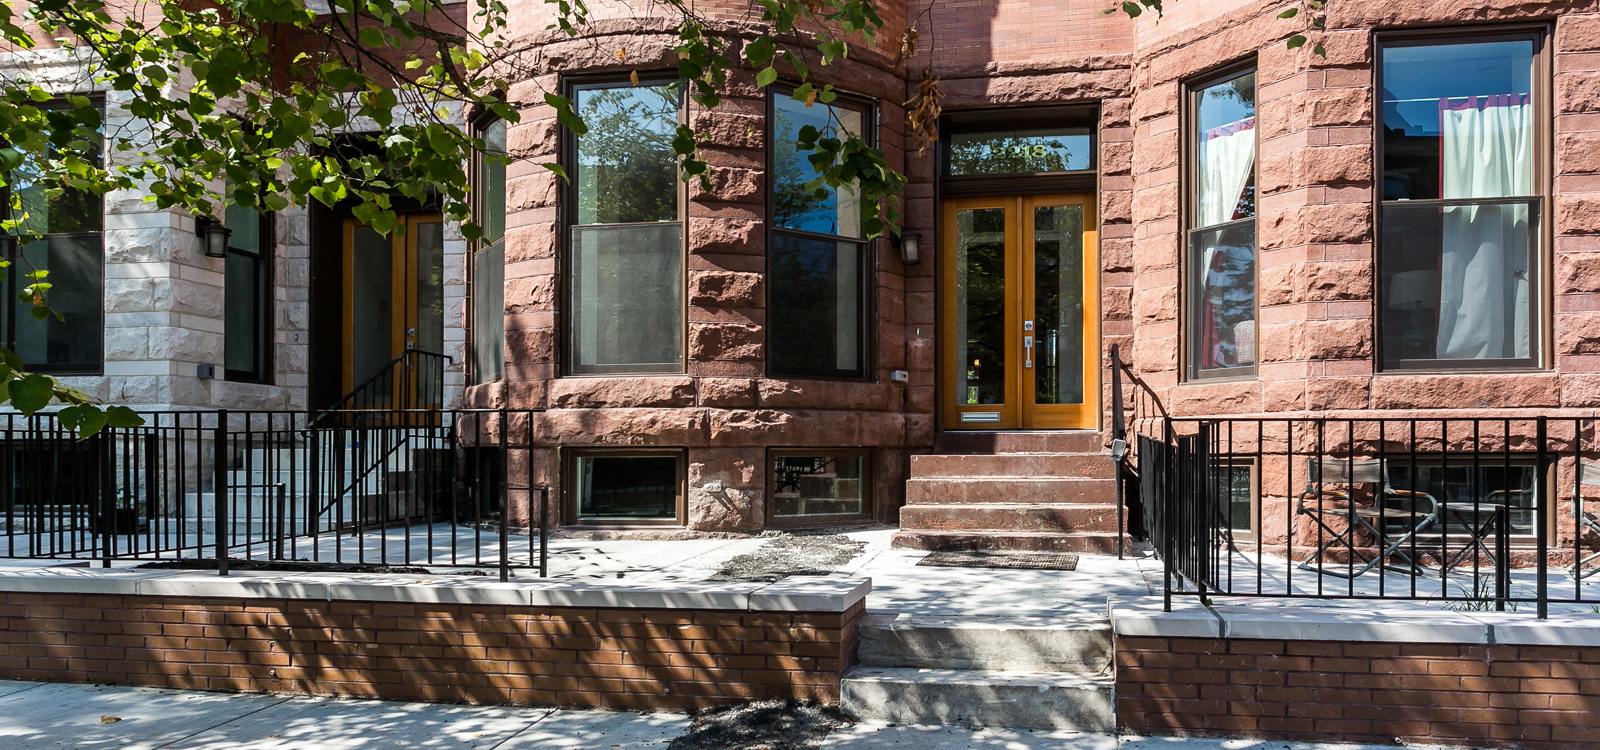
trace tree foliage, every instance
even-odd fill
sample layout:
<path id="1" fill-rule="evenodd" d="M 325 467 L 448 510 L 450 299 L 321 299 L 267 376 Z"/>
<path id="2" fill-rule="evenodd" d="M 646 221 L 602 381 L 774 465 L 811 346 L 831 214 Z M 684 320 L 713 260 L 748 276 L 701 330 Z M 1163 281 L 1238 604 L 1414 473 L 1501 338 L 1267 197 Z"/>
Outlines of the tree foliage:
<path id="1" fill-rule="evenodd" d="M 465 116 L 486 112 L 514 124 L 526 102 L 507 101 L 514 82 L 538 67 L 538 51 L 508 43 L 508 8 L 502 0 L 473 0 L 463 7 L 440 0 L 331 0 L 318 9 L 305 0 L 123 0 L 123 6 L 90 0 L 0 0 L 0 35 L 22 62 L 0 69 L 0 181 L 26 161 L 40 166 L 36 177 L 55 191 L 141 190 L 157 207 L 184 209 L 198 216 L 219 216 L 228 204 L 269 211 L 316 203 L 345 206 L 380 232 L 399 231 L 395 198 L 431 202 L 471 240 L 482 234 L 472 216 L 467 169 L 472 158 L 510 159 L 484 151 L 483 141 L 461 125 Z M 686 0 L 658 0 L 648 12 L 669 14 L 676 24 L 676 78 L 694 104 L 709 110 L 718 107 L 731 70 L 743 65 L 763 89 L 785 78 L 795 100 L 808 106 L 835 101 L 834 85 L 814 80 L 814 69 L 840 63 L 856 44 L 874 45 L 887 29 L 874 0 L 753 0 L 764 30 L 752 38 L 728 32 Z M 816 170 L 805 188 L 820 196 L 845 187 L 860 196 L 863 227 L 869 237 L 899 232 L 905 179 L 863 135 L 840 128 L 800 131 L 795 146 Z M 84 431 L 129 420 L 121 411 L 101 411 L 84 396 L 22 369 L 10 353 L 0 371 L 0 400 L 30 413 L 55 400 L 77 409 Z M 705 135 L 680 123 L 670 141 L 682 178 L 710 187 L 710 166 L 699 153 Z M 925 69 L 909 114 L 912 135 L 922 146 L 936 136 L 938 82 Z M 80 62 L 89 79 L 59 106 L 57 86 L 35 78 L 29 55 L 42 62 Z M 554 32 L 579 39 L 590 26 L 590 11 L 583 0 L 546 0 Z M 541 102 L 555 108 L 560 125 L 582 135 L 589 125 L 560 92 L 546 91 Z M 37 237 L 15 192 L 1 232 L 28 241 Z M 102 91 L 128 117 L 110 129 L 84 91 Z M 896 67 L 916 54 L 917 31 L 900 30 Z M 46 311 L 48 283 L 40 271 L 24 293 Z M 1136 0 L 1113 7 L 1132 16 L 1160 8 L 1160 0 Z M 102 131 L 110 153 L 101 161 L 98 140 Z M 1322 0 L 1301 0 L 1318 10 Z M 559 164 L 545 166 L 566 178 Z"/>

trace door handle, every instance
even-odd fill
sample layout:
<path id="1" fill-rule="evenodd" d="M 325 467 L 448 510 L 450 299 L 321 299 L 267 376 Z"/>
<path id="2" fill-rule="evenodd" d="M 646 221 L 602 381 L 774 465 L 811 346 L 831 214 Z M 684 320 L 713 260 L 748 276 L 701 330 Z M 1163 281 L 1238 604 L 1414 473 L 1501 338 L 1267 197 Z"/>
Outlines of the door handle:
<path id="1" fill-rule="evenodd" d="M 1034 342 L 1034 337 L 1030 335 L 1024 336 L 1025 358 L 1024 368 L 1033 368 L 1033 363 L 1032 357 Z"/>

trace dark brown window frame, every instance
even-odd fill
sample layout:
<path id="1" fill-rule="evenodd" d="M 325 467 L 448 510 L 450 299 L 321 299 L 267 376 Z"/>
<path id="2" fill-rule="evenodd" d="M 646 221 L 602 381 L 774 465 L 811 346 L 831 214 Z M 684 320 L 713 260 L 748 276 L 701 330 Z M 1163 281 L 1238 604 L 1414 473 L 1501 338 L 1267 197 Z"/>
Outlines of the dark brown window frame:
<path id="1" fill-rule="evenodd" d="M 681 375 L 688 371 L 688 252 L 689 242 L 688 211 L 689 203 L 687 186 L 681 179 L 676 182 L 677 218 L 680 228 L 680 342 L 678 368 L 671 370 L 631 369 L 623 365 L 614 371 L 594 372 L 573 372 L 570 354 L 572 294 L 571 260 L 573 228 L 580 225 L 576 224 L 577 156 L 578 139 L 567 128 L 558 126 L 558 162 L 566 174 L 575 179 L 562 180 L 558 196 L 558 243 L 555 264 L 560 292 L 560 303 L 555 313 L 558 346 L 556 371 L 561 378 L 643 377 Z M 614 73 L 561 77 L 561 94 L 576 106 L 578 89 L 642 85 L 679 82 L 675 73 L 662 71 L 636 71 L 640 78 L 635 85 L 628 74 Z M 678 124 L 687 124 L 688 105 L 680 100 Z"/>
<path id="2" fill-rule="evenodd" d="M 879 325 L 877 297 L 880 239 L 853 238 L 777 227 L 772 215 L 777 185 L 775 165 L 776 105 L 780 91 L 792 91 L 794 83 L 780 82 L 767 88 L 765 134 L 767 143 L 765 167 L 767 173 L 765 238 L 766 248 L 763 259 L 763 276 L 766 288 L 763 302 L 766 315 L 763 336 L 765 351 L 765 370 L 768 377 L 795 380 L 820 380 L 854 382 L 877 382 L 876 356 Z M 775 367 L 773 332 L 771 321 L 773 282 L 771 263 L 775 234 L 828 241 L 855 243 L 861 251 L 860 308 L 860 346 L 861 366 L 855 374 L 842 370 L 781 370 Z M 866 124 L 864 138 L 870 146 L 877 146 L 881 109 L 869 98 L 841 93 L 835 101 L 839 106 L 860 111 Z"/>
<path id="3" fill-rule="evenodd" d="M 872 521 L 875 517 L 875 451 L 871 448 L 786 448 L 769 448 L 765 459 L 766 497 L 764 516 L 764 525 L 769 528 L 812 528 Z M 862 461 L 862 513 L 855 514 L 791 517 L 776 517 L 775 512 L 776 476 L 774 465 L 776 459 L 784 457 L 820 457 L 860 457 Z"/>
<path id="4" fill-rule="evenodd" d="M 105 287 L 105 214 L 104 197 L 101 195 L 101 229 L 96 232 L 63 233 L 45 236 L 74 237 L 94 235 L 99 239 L 99 253 L 100 283 L 98 289 L 100 304 L 100 360 L 98 367 L 61 368 L 42 364 L 27 365 L 30 372 L 70 377 L 103 375 L 105 371 L 106 346 L 105 342 L 106 320 Z M 17 258 L 23 252 L 20 244 L 15 247 L 17 255 L 4 259 L 12 263 L 3 285 L 7 299 L 0 303 L 11 306 L 12 314 L 0 316 L 4 323 L 2 333 L 9 349 L 15 352 L 16 294 L 23 267 L 17 264 Z M 41 109 L 66 109 L 71 107 L 65 98 L 70 95 L 83 96 L 100 109 L 102 130 L 105 125 L 106 98 L 103 92 L 74 93 L 64 92 L 52 100 L 38 104 Z M 9 185 L 0 188 L 0 213 L 9 214 L 11 189 Z M 101 159 L 103 165 L 106 157 L 103 133 Z"/>
<path id="5" fill-rule="evenodd" d="M 686 448 L 573 447 L 560 449 L 560 457 L 562 497 L 561 502 L 562 524 L 576 526 L 623 528 L 656 527 L 683 527 L 687 525 L 687 478 L 688 452 Z M 645 519 L 624 521 L 617 519 L 581 519 L 578 514 L 578 499 L 574 492 L 577 461 L 583 457 L 602 456 L 617 458 L 637 458 L 672 457 L 676 459 L 677 475 L 676 517 L 670 519 Z"/>
<path id="6" fill-rule="evenodd" d="M 936 193 L 940 199 L 1029 195 L 1070 194 L 1099 194 L 1099 175 L 1102 119 L 1099 102 L 1073 104 L 946 111 L 940 118 L 938 151 L 935 175 Z M 949 175 L 951 136 L 957 133 L 979 133 L 1023 127 L 1046 128 L 1063 122 L 1082 125 L 1090 129 L 1090 166 L 1084 170 L 1050 173 L 1018 173 L 1014 174 L 954 176 Z"/>
<path id="7" fill-rule="evenodd" d="M 275 385 L 276 345 L 276 258 L 276 225 L 277 211 L 259 211 L 258 232 L 258 253 L 250 253 L 229 247 L 227 252 L 253 257 L 260 263 L 263 270 L 261 283 L 265 288 L 264 298 L 261 302 L 258 312 L 261 316 L 256 334 L 261 337 L 261 373 L 227 369 L 225 348 L 223 374 L 225 381 L 267 385 Z M 224 265 L 224 339 L 226 339 L 226 265 Z"/>
<path id="8" fill-rule="evenodd" d="M 1259 229 L 1261 197 L 1259 165 L 1261 161 L 1259 96 L 1260 88 L 1259 61 L 1257 53 L 1252 52 L 1248 57 L 1214 67 L 1180 82 L 1181 129 L 1179 175 L 1180 182 L 1179 279 L 1179 373 L 1181 382 L 1249 381 L 1258 378 L 1262 342 L 1260 292 L 1261 255 Z M 1191 261 L 1191 237 L 1197 232 L 1242 226 L 1247 222 L 1254 224 L 1253 241 L 1255 256 L 1255 360 L 1250 365 L 1202 372 L 1190 354 L 1190 345 L 1195 335 L 1192 308 L 1194 304 Z M 1253 165 L 1256 207 L 1253 216 L 1200 228 L 1195 226 L 1199 192 L 1197 173 L 1198 143 L 1197 135 L 1198 115 L 1197 97 L 1206 88 L 1233 79 L 1248 72 L 1256 73 L 1257 126 L 1253 128 L 1256 145 Z"/>
<path id="9" fill-rule="evenodd" d="M 483 380 L 477 369 L 476 305 L 477 297 L 476 261 L 478 253 L 488 248 L 481 238 L 472 242 L 468 249 L 464 272 L 466 278 L 465 327 L 468 337 L 468 348 L 465 365 L 467 381 L 471 386 L 504 381 L 506 376 L 505 365 L 504 326 L 502 322 L 502 357 L 500 377 L 494 380 Z M 481 221 L 483 209 L 482 204 L 481 177 L 483 158 L 482 153 L 475 153 L 468 176 L 471 195 L 474 221 Z M 469 120 L 471 136 L 481 138 L 485 129 L 494 123 L 504 121 L 490 111 L 485 111 Z M 505 211 L 500 242 L 504 245 L 508 231 L 509 211 Z M 506 122 L 508 140 L 510 123 Z"/>
<path id="10" fill-rule="evenodd" d="M 1553 368 L 1553 290 L 1548 280 L 1553 278 L 1553 222 L 1549 220 L 1553 166 L 1553 77 L 1550 42 L 1553 37 L 1549 23 L 1375 31 L 1372 42 L 1374 168 L 1372 194 L 1373 297 L 1372 302 L 1373 368 L 1376 375 L 1413 375 L 1541 371 Z M 1540 243 L 1538 249 L 1530 249 L 1530 331 L 1530 357 L 1526 359 L 1440 360 L 1406 360 L 1417 364 L 1385 367 L 1383 353 L 1383 289 L 1381 285 L 1385 153 L 1382 89 L 1383 50 L 1392 47 L 1532 39 L 1534 47 L 1530 85 L 1534 103 L 1533 183 L 1536 190 L 1533 206 L 1540 227 L 1529 235 Z M 1413 205 L 1448 205 L 1453 200 L 1433 199 L 1404 202 Z M 1453 202 L 1492 203 L 1498 199 L 1457 199 Z"/>

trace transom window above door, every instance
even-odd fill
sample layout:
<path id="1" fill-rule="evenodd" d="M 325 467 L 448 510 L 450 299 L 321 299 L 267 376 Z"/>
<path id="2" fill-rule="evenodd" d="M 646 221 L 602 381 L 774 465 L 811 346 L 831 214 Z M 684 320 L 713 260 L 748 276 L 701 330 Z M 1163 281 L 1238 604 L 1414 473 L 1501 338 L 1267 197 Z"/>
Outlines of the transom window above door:
<path id="1" fill-rule="evenodd" d="M 1383 39 L 1379 48 L 1380 133 L 1379 164 L 1383 198 L 1379 216 L 1378 345 L 1382 369 L 1411 369 L 1536 367 L 1539 362 L 1540 226 L 1544 212 L 1542 143 L 1543 35 L 1532 33 Z"/>

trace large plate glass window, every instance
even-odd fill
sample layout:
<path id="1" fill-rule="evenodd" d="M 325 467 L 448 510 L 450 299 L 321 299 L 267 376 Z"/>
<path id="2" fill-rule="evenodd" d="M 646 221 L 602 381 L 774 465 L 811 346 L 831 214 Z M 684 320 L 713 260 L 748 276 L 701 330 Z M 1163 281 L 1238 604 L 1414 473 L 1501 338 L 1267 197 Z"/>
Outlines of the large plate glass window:
<path id="1" fill-rule="evenodd" d="M 270 382 L 271 324 L 271 286 L 270 266 L 273 255 L 272 214 L 264 214 L 248 207 L 230 205 L 225 210 L 224 225 L 230 229 L 224 276 L 224 370 L 229 381 Z"/>
<path id="2" fill-rule="evenodd" d="M 575 107 L 587 125 L 587 133 L 573 138 L 569 249 L 567 261 L 569 311 L 567 337 L 568 372 L 577 373 L 680 372 L 683 367 L 683 241 L 678 172 L 672 141 L 680 118 L 682 87 L 677 83 L 645 81 L 634 87 L 630 82 L 576 85 L 572 90 Z"/>
<path id="3" fill-rule="evenodd" d="M 872 278 L 872 267 L 863 233 L 859 191 L 849 188 L 807 187 L 819 174 L 808 157 L 814 152 L 797 150 L 797 139 L 803 128 L 814 128 L 826 138 L 865 134 L 868 121 L 867 108 L 841 103 L 807 105 L 791 98 L 792 91 L 773 90 L 772 138 L 773 190 L 771 199 L 772 237 L 769 261 L 769 315 L 771 366 L 774 373 L 826 377 L 861 378 L 869 376 L 867 354 L 871 328 L 866 301 Z"/>
<path id="4" fill-rule="evenodd" d="M 1512 35 L 1392 40 L 1379 46 L 1382 205 L 1380 210 L 1378 301 L 1379 352 L 1383 369 L 1535 367 L 1538 362 L 1539 256 L 1541 209 L 1538 133 L 1540 35 Z"/>
<path id="5" fill-rule="evenodd" d="M 103 358 L 103 200 L 92 192 L 67 188 L 52 197 L 50 189 L 58 185 L 43 182 L 40 166 L 27 159 L 7 174 L 8 187 L 0 188 L 0 217 L 22 222 L 13 235 L 41 237 L 25 244 L 16 243 L 4 281 L 4 298 L 0 300 L 0 326 L 8 346 L 31 372 L 71 374 L 99 373 Z M 51 285 L 44 298 L 55 314 L 41 321 L 33 316 L 34 304 L 17 296 L 33 282 L 24 275 L 36 271 L 48 272 L 44 280 Z M 99 155 L 101 133 L 88 133 L 80 123 L 75 138 L 89 140 L 89 150 Z M 13 194 L 20 200 L 21 212 L 12 212 L 10 207 Z M 144 284 L 144 280 L 130 279 L 122 283 Z M 58 112 L 51 116 L 67 117 L 67 112 Z"/>
<path id="6" fill-rule="evenodd" d="M 1238 71 L 1190 87 L 1190 194 L 1187 263 L 1187 301 L 1186 352 L 1189 378 L 1226 377 L 1252 374 L 1257 360 L 1256 227 L 1256 71 L 1252 68 Z"/>
<path id="7" fill-rule="evenodd" d="M 506 193 L 506 164 L 491 157 L 506 154 L 506 122 L 496 118 L 481 128 L 479 135 L 484 140 L 484 153 L 479 154 L 475 179 L 477 218 L 483 232 L 473 257 L 472 279 L 473 323 L 472 351 L 474 375 L 477 383 L 493 382 L 502 379 L 504 368 L 504 288 Z"/>

